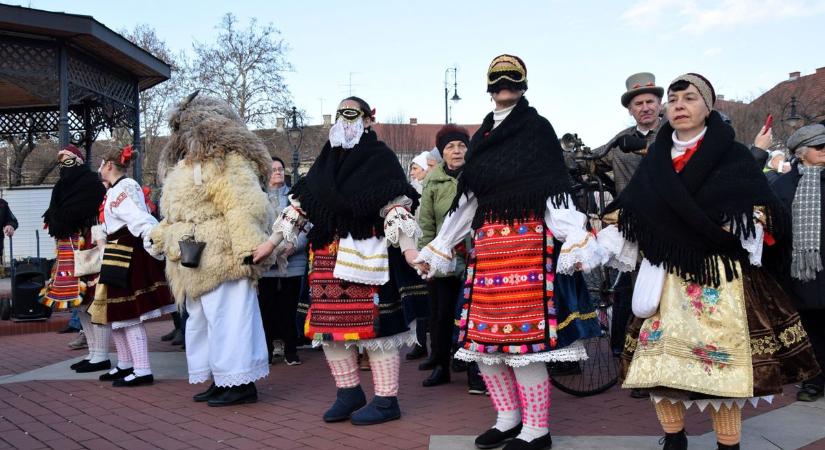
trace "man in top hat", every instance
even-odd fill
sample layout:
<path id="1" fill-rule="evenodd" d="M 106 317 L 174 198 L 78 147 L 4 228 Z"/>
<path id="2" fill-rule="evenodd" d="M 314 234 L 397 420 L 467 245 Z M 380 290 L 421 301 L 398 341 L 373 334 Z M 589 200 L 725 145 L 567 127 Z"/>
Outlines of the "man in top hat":
<path id="1" fill-rule="evenodd" d="M 648 144 L 653 142 L 657 131 L 661 123 L 660 118 L 664 88 L 655 85 L 655 77 L 652 73 L 642 72 L 629 76 L 626 81 L 626 91 L 621 97 L 621 103 L 635 120 L 636 124 L 621 131 L 606 144 L 594 150 L 594 154 L 603 155 L 599 165 L 600 169 L 613 170 L 613 177 L 616 187 L 616 195 L 620 194 L 629 182 L 646 152 Z"/>

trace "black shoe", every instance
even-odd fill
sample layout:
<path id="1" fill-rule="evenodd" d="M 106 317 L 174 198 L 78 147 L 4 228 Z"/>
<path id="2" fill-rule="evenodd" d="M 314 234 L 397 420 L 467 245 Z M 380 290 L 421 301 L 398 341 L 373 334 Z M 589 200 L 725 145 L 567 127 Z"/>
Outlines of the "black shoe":
<path id="1" fill-rule="evenodd" d="M 161 336 L 160 340 L 165 342 L 167 341 L 171 341 L 175 336 L 178 330 L 178 328 L 174 329 L 168 333 L 162 336 Z"/>
<path id="2" fill-rule="evenodd" d="M 427 356 L 428 354 L 427 349 L 423 346 L 416 344 L 412 350 L 406 354 L 405 359 L 409 361 L 419 359 Z"/>
<path id="3" fill-rule="evenodd" d="M 65 325 L 67 326 L 57 331 L 58 334 L 62 334 L 75 333 L 80 331 L 80 329 L 74 327 L 69 325 Z"/>
<path id="4" fill-rule="evenodd" d="M 419 364 L 418 369 L 418 370 L 422 371 L 433 370 L 437 365 L 437 363 L 431 358 L 429 358 Z"/>
<path id="5" fill-rule="evenodd" d="M 86 364 L 84 364 L 74 369 L 78 373 L 87 373 L 96 372 L 104 370 L 111 370 L 111 361 L 107 359 L 103 361 L 95 363 L 92 363 L 85 359 Z"/>
<path id="6" fill-rule="evenodd" d="M 513 439 L 521 432 L 522 424 L 520 423 L 512 429 L 505 431 L 501 431 L 495 428 L 491 428 L 480 435 L 475 439 L 475 446 L 480 449 L 487 449 L 496 448 Z"/>
<path id="7" fill-rule="evenodd" d="M 451 368 L 452 372 L 456 373 L 465 372 L 468 370 L 468 363 L 457 359 L 453 359 L 451 364 Z"/>
<path id="8" fill-rule="evenodd" d="M 450 381 L 450 373 L 449 368 L 445 366 L 440 365 L 435 367 L 429 377 L 422 382 L 423 387 L 431 387 L 451 382 Z"/>
<path id="9" fill-rule="evenodd" d="M 212 383 L 210 387 L 205 391 L 197 394 L 192 397 L 195 402 L 205 402 L 209 400 L 209 399 L 225 392 L 229 388 L 223 387 L 219 387 Z"/>
<path id="10" fill-rule="evenodd" d="M 83 359 L 79 361 L 71 365 L 70 364 L 70 369 L 75 370 L 79 367 L 86 365 L 84 364 L 90 361 L 87 359 Z"/>
<path id="11" fill-rule="evenodd" d="M 825 388 L 824 388 L 813 383 L 803 383 L 800 390 L 797 393 L 797 400 L 807 402 L 813 402 L 825 396 Z"/>
<path id="12" fill-rule="evenodd" d="M 504 446 L 503 450 L 549 450 L 552 446 L 552 439 L 550 433 L 528 442 L 518 438 L 511 441 Z"/>
<path id="13" fill-rule="evenodd" d="M 375 395 L 372 401 L 367 405 L 352 414 L 350 420 L 353 425 L 369 425 L 378 424 L 393 420 L 399 419 L 401 414 L 397 398 L 396 396 L 386 397 Z"/>
<path id="14" fill-rule="evenodd" d="M 662 450 L 687 450 L 688 446 L 688 443 L 685 430 L 683 428 L 680 432 L 676 433 L 666 433 L 666 435 L 660 439 L 659 444 L 663 445 Z"/>
<path id="15" fill-rule="evenodd" d="M 630 395 L 632 398 L 639 399 L 645 399 L 650 397 L 650 396 L 647 391 L 646 391 L 642 389 L 631 389 Z"/>
<path id="16" fill-rule="evenodd" d="M 129 380 L 125 378 L 117 379 L 112 382 L 112 387 L 135 387 L 143 385 L 150 385 L 154 383 L 154 378 L 152 374 L 143 376 L 135 377 Z"/>
<path id="17" fill-rule="evenodd" d="M 124 378 L 129 375 L 133 373 L 133 368 L 124 369 L 116 368 L 117 371 L 113 374 L 108 372 L 104 374 L 100 375 L 99 380 L 102 381 L 112 381 Z"/>
<path id="18" fill-rule="evenodd" d="M 185 341 L 185 337 L 183 332 L 180 329 L 176 330 L 174 336 L 171 341 L 172 346 L 173 345 L 183 345 Z"/>
<path id="19" fill-rule="evenodd" d="M 285 353 L 284 358 L 284 362 L 289 366 L 301 365 L 302 363 L 297 353 Z"/>
<path id="20" fill-rule="evenodd" d="M 209 406 L 214 407 L 230 406 L 239 404 L 254 403 L 258 401 L 257 389 L 254 383 L 248 383 L 240 386 L 234 386 L 213 397 L 209 398 L 207 402 Z"/>
<path id="21" fill-rule="evenodd" d="M 731 445 L 722 444 L 717 442 L 717 450 L 740 450 L 740 445 L 739 443 Z"/>

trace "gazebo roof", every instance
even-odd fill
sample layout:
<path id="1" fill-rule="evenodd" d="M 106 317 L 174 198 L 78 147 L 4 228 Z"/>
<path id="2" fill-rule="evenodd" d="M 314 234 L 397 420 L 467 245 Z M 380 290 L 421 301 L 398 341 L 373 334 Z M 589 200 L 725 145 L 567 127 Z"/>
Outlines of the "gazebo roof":
<path id="1" fill-rule="evenodd" d="M 30 38 L 35 37 L 60 39 L 98 59 L 99 61 L 119 67 L 123 71 L 137 78 L 140 91 L 147 89 L 170 78 L 171 70 L 169 65 L 126 39 L 90 16 L 40 10 L 17 6 L 0 4 L 0 35 L 15 36 Z"/>

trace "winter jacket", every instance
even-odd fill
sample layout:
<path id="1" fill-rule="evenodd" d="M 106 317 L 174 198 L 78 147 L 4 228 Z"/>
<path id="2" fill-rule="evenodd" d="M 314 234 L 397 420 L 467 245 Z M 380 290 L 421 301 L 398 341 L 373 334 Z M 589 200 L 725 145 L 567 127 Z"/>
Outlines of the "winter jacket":
<path id="1" fill-rule="evenodd" d="M 269 268 L 263 275 L 265 277 L 276 277 L 280 278 L 287 277 L 296 277 L 305 276 L 307 269 L 307 239 L 305 231 L 298 234 L 297 244 L 294 253 L 287 258 L 287 269 L 285 273 L 277 271 L 274 265 Z M 287 194 L 290 190 L 289 186 L 284 185 L 279 188 L 271 188 L 268 194 L 268 198 L 276 216 L 290 203 Z"/>
<path id="2" fill-rule="evenodd" d="M 597 170 L 601 173 L 612 169 L 617 196 L 621 193 L 630 181 L 642 160 L 644 156 L 636 153 L 625 153 L 617 147 L 609 148 L 607 147 L 623 136 L 628 135 L 638 132 L 636 126 L 632 126 L 621 131 L 606 144 L 593 150 L 592 154 L 602 156 L 597 161 Z M 650 145 L 654 142 L 658 128 L 649 131 L 645 138 Z"/>
<path id="3" fill-rule="evenodd" d="M 424 180 L 418 220 L 423 234 L 418 243 L 419 249 L 423 247 L 435 238 L 441 228 L 455 196 L 457 188 L 457 179 L 445 174 L 444 167 L 444 162 L 433 167 Z M 461 255 L 456 253 L 456 269 L 451 276 L 462 277 L 466 266 L 464 259 Z M 465 248 L 469 243 L 469 236 L 465 240 Z"/>
<path id="4" fill-rule="evenodd" d="M 786 291 L 793 299 L 798 309 L 825 309 L 825 271 L 820 271 L 814 281 L 804 282 L 790 277 L 790 265 L 792 246 L 792 240 L 788 239 L 779 245 L 778 251 L 782 254 L 772 261 L 774 271 Z M 794 164 L 791 171 L 779 177 L 772 185 L 777 195 L 784 204 L 787 212 L 791 214 L 793 201 L 801 175 L 796 164 Z M 821 201 L 821 242 L 820 255 L 825 259 L 825 170 L 822 174 Z"/>

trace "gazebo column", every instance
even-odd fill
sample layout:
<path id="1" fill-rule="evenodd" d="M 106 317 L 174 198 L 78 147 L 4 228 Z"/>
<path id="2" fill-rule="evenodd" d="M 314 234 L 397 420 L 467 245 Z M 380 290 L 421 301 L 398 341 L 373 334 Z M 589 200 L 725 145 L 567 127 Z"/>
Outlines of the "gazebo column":
<path id="1" fill-rule="evenodd" d="M 82 108 L 83 119 L 84 129 L 84 141 L 85 157 L 86 165 L 93 168 L 91 161 L 91 157 L 93 138 L 92 140 L 93 131 L 91 121 L 91 109 L 88 104 L 84 104 Z"/>
<path id="2" fill-rule="evenodd" d="M 58 59 L 59 95 L 58 139 L 59 137 L 59 145 L 61 149 L 69 145 L 69 122 L 68 118 L 69 102 L 68 53 L 64 42 L 59 42 Z"/>
<path id="3" fill-rule="evenodd" d="M 135 80 L 134 97 L 133 103 L 134 109 L 133 132 L 133 151 L 135 152 L 133 170 L 133 178 L 140 184 L 142 184 L 142 154 L 141 141 L 140 110 L 140 91 L 137 80 Z"/>

